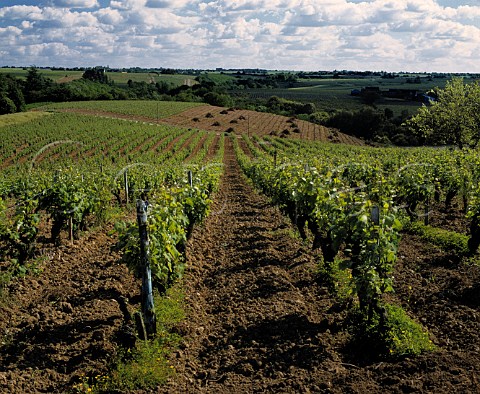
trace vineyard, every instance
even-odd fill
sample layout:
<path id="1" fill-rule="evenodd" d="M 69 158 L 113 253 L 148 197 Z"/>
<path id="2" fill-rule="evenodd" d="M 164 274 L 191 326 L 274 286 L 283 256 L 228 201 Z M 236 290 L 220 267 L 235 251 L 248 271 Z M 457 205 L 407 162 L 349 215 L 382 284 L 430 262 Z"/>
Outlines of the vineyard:
<path id="1" fill-rule="evenodd" d="M 477 251 L 480 244 L 479 161 L 476 151 L 423 148 L 407 149 L 366 147 L 352 137 L 296 119 L 255 112 L 182 103 L 129 102 L 125 105 L 99 102 L 46 106 L 31 119 L 2 126 L 0 193 L 0 300 L 1 318 L 0 388 L 5 392 L 336 392 L 479 392 L 480 339 L 480 268 Z M 170 326 L 159 318 L 151 349 L 144 354 L 145 345 L 135 332 L 134 311 L 139 309 L 142 262 L 134 204 L 138 200 L 148 201 L 149 258 L 155 293 L 170 303 L 180 291 L 186 318 Z"/>

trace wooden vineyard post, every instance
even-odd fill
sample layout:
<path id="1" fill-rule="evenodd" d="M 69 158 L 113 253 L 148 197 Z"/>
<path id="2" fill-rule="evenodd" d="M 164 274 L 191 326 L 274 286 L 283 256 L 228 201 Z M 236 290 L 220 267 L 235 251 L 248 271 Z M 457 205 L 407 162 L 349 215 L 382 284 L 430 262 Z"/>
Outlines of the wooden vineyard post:
<path id="1" fill-rule="evenodd" d="M 427 197 L 427 200 L 425 204 L 424 213 L 424 225 L 428 226 L 429 224 L 429 197 Z"/>
<path id="2" fill-rule="evenodd" d="M 380 223 L 380 213 L 379 206 L 373 206 L 371 210 L 371 215 L 372 221 L 376 224 L 374 225 L 379 225 Z"/>
<path id="3" fill-rule="evenodd" d="M 72 244 L 74 239 L 73 234 L 73 213 L 69 218 L 69 240 Z"/>
<path id="4" fill-rule="evenodd" d="M 277 151 L 275 148 L 274 155 L 274 168 L 278 167 L 277 166 Z"/>
<path id="5" fill-rule="evenodd" d="M 193 174 L 191 170 L 190 170 L 187 172 L 188 176 L 188 183 L 190 187 L 193 187 Z"/>
<path id="6" fill-rule="evenodd" d="M 124 184 L 126 196 L 126 203 L 128 206 L 129 202 L 129 195 L 128 178 L 128 174 L 127 169 L 124 173 Z"/>
<path id="7" fill-rule="evenodd" d="M 147 337 L 142 339 L 152 338 L 156 333 L 156 318 L 154 306 L 152 283 L 150 260 L 149 243 L 147 228 L 147 203 L 142 200 L 137 200 L 137 219 L 139 230 L 142 273 L 142 286 L 141 290 L 142 310 L 143 323 Z M 142 338 L 143 335 L 143 327 L 139 334 Z"/>

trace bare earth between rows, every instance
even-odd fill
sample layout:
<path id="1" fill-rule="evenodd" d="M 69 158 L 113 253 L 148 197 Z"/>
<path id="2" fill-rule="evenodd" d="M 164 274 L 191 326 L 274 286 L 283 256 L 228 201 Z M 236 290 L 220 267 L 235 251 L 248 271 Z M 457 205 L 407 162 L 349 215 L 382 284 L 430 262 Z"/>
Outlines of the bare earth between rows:
<path id="1" fill-rule="evenodd" d="M 308 382 L 300 376 L 326 360 L 323 341 L 328 341 L 328 336 L 321 335 L 327 328 L 322 320 L 330 301 L 319 296 L 319 288 L 314 285 L 315 262 L 300 242 L 294 238 L 291 228 L 279 211 L 264 198 L 255 192 L 242 175 L 234 154 L 231 139 L 226 139 L 224 176 L 210 215 L 203 226 L 197 228 L 189 242 L 187 253 L 189 267 L 184 280 L 187 292 L 188 318 L 180 329 L 186 340 L 185 346 L 175 354 L 177 375 L 164 392 L 260 392 L 305 391 Z M 328 386 L 328 375 L 335 372 L 332 365 L 324 381 Z M 311 389 L 321 389 L 318 381 L 311 384 Z"/>

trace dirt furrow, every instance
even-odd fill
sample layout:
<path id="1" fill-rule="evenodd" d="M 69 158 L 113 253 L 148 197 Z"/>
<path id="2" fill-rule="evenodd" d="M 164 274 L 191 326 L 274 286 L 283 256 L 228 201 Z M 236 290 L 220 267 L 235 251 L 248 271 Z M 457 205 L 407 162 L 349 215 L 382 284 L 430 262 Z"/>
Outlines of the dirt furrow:
<path id="1" fill-rule="evenodd" d="M 213 212 L 202 226 L 195 229 L 187 249 L 188 265 L 184 283 L 188 318 L 178 329 L 186 342 L 171 358 L 178 374 L 159 392 L 170 393 L 384 393 L 401 393 L 410 392 L 427 393 L 478 392 L 478 344 L 475 327 L 478 322 L 478 287 L 471 284 L 464 292 L 472 307 L 449 306 L 449 323 L 457 325 L 449 328 L 436 319 L 422 318 L 421 322 L 433 324 L 430 329 L 436 336 L 437 351 L 418 356 L 395 359 L 379 358 L 360 345 L 352 346 L 345 306 L 334 300 L 316 276 L 316 257 L 296 237 L 289 223 L 264 197 L 256 193 L 242 175 L 234 156 L 231 139 L 227 138 L 225 148 L 225 170 L 221 186 L 213 204 Z M 408 299 L 412 297 L 412 269 L 399 274 L 396 283 L 400 297 L 407 292 Z M 418 256 L 410 256 L 411 240 L 407 238 L 401 249 L 399 264 L 418 261 Z M 467 332 L 473 343 L 459 341 Z M 424 254 L 417 246 L 412 253 Z M 422 286 L 415 286 L 420 294 Z M 442 302 L 436 302 L 443 311 Z M 446 315 L 439 310 L 438 317 Z M 432 252 L 426 251 L 425 258 Z"/>
<path id="2" fill-rule="evenodd" d="M 189 268 L 185 276 L 186 299 L 189 306 L 188 319 L 180 329 L 186 340 L 185 348 L 176 353 L 177 377 L 166 387 L 166 392 L 234 392 L 289 391 L 302 390 L 304 383 L 298 379 L 299 370 L 307 371 L 326 357 L 318 334 L 326 329 L 322 324 L 323 314 L 330 304 L 328 297 L 322 300 L 314 283 L 315 260 L 294 236 L 290 227 L 278 210 L 249 186 L 243 177 L 234 156 L 231 139 L 226 139 L 225 173 L 210 216 L 203 227 L 196 229 L 187 249 Z"/>

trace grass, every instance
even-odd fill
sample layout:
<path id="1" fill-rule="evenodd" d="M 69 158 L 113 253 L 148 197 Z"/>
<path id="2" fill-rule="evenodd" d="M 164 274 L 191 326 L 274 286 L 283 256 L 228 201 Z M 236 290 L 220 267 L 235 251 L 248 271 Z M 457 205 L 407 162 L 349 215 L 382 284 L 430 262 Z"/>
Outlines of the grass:
<path id="1" fill-rule="evenodd" d="M 73 80 L 81 78 L 83 74 L 83 71 L 67 71 L 57 70 L 43 69 L 39 69 L 40 74 L 57 82 L 64 82 Z M 29 68 L 0 68 L 0 73 L 4 74 L 8 74 L 17 78 L 21 79 L 25 79 L 28 73 Z"/>
<path id="2" fill-rule="evenodd" d="M 395 305 L 385 304 L 387 314 L 386 329 L 382 339 L 389 356 L 395 358 L 412 355 L 418 355 L 424 352 L 435 350 L 435 346 L 429 338 L 428 332 L 418 323 L 411 319 L 401 307 Z"/>
<path id="3" fill-rule="evenodd" d="M 351 270 L 341 268 L 343 261 L 340 257 L 336 257 L 333 263 L 326 263 L 323 261 L 319 265 L 319 274 L 329 289 L 329 291 L 333 294 L 343 303 L 348 303 L 352 300 L 355 290 Z"/>
<path id="4" fill-rule="evenodd" d="M 366 317 L 357 309 L 352 310 L 350 314 L 350 324 L 351 330 L 354 336 L 351 343 L 360 353 L 367 353 L 385 359 L 397 359 L 409 356 L 415 356 L 427 352 L 436 350 L 436 347 L 430 339 L 427 331 L 418 323 L 411 319 L 403 309 L 396 305 L 384 304 L 385 317 L 382 323 L 379 316 L 375 314 L 372 320 L 368 321 Z"/>
<path id="5" fill-rule="evenodd" d="M 405 229 L 409 232 L 418 235 L 423 239 L 439 247 L 446 252 L 452 252 L 463 255 L 467 255 L 469 253 L 468 242 L 469 236 L 455 232 L 429 226 L 427 226 L 419 222 L 415 222 L 406 225 Z"/>
<path id="6" fill-rule="evenodd" d="M 155 83 L 163 81 L 178 86 L 183 85 L 186 80 L 191 80 L 191 83 L 196 83 L 194 82 L 195 75 L 172 74 L 174 75 L 142 72 L 143 73 L 111 72 L 107 72 L 107 77 L 120 87 L 126 87 L 129 79 L 130 81 L 139 82 Z M 83 71 L 67 71 L 61 70 L 39 69 L 39 73 L 45 77 L 49 78 L 59 83 L 65 82 L 69 82 L 73 80 L 82 78 Z M 0 68 L 0 73 L 7 74 L 20 79 L 25 79 L 28 73 L 28 68 Z"/>
<path id="7" fill-rule="evenodd" d="M 51 113 L 38 111 L 39 112 L 24 112 L 16 113 L 12 114 L 0 115 L 0 127 L 14 125 L 28 122 L 50 114 Z"/>

